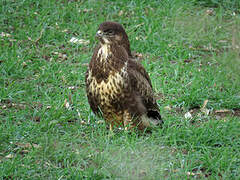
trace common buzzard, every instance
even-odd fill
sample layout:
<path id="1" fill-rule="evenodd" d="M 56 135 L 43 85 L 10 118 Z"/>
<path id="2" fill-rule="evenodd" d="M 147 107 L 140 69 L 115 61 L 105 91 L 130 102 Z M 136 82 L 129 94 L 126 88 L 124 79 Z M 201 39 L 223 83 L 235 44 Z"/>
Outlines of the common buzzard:
<path id="1" fill-rule="evenodd" d="M 128 37 L 122 25 L 115 22 L 103 22 L 99 27 L 96 36 L 100 42 L 95 49 L 87 71 L 85 76 L 86 90 L 89 104 L 94 113 L 98 115 L 102 115 L 106 122 L 106 123 L 110 125 L 110 131 L 114 126 L 123 127 L 127 130 L 136 127 L 140 130 L 144 130 L 146 128 L 162 124 L 163 122 L 160 115 L 159 108 L 154 97 L 151 81 L 146 71 L 142 65 L 132 58 Z"/>

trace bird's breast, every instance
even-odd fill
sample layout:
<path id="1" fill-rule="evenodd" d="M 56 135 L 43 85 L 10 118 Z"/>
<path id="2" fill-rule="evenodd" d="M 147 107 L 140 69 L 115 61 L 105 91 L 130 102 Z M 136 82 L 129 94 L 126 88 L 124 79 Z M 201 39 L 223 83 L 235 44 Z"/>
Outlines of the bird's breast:
<path id="1" fill-rule="evenodd" d="M 100 104 L 105 105 L 111 105 L 111 102 L 116 101 L 124 94 L 123 91 L 126 91 L 128 82 L 127 65 L 127 61 L 122 68 L 118 71 L 114 71 L 114 70 L 108 72 L 108 76 L 100 81 L 99 80 L 90 69 L 89 72 L 87 79 L 88 89 L 91 94 Z"/>
<path id="2" fill-rule="evenodd" d="M 98 58 L 101 62 L 104 61 L 112 54 L 110 50 L 110 46 L 107 44 L 103 44 L 99 49 L 97 55 L 97 60 Z"/>
<path id="3" fill-rule="evenodd" d="M 118 98 L 119 96 L 122 92 L 123 91 L 125 82 L 124 81 L 124 77 L 121 76 L 118 72 L 113 75 L 109 75 L 107 79 L 100 82 L 99 83 L 95 77 L 93 77 L 90 81 L 89 86 L 89 90 L 94 97 L 102 104 L 100 105 L 106 105 L 104 104 L 110 105 L 113 100 Z"/>

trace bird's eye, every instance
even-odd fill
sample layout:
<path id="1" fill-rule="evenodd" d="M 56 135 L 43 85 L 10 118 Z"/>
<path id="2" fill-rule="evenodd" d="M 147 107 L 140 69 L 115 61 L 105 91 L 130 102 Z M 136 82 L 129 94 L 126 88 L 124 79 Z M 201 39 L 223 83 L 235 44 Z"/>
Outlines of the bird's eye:
<path id="1" fill-rule="evenodd" d="M 105 30 L 104 33 L 112 35 L 113 33 L 114 35 L 114 31 L 109 29 L 110 30 Z"/>

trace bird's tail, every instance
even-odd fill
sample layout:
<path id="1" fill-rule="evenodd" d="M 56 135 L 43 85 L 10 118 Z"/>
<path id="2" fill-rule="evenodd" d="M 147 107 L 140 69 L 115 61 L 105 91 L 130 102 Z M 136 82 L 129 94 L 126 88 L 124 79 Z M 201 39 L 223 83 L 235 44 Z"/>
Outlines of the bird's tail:
<path id="1" fill-rule="evenodd" d="M 148 113 L 141 116 L 141 120 L 142 124 L 146 127 L 153 127 L 162 126 L 163 122 L 163 121 L 159 112 L 157 111 L 151 110 L 147 112 Z"/>

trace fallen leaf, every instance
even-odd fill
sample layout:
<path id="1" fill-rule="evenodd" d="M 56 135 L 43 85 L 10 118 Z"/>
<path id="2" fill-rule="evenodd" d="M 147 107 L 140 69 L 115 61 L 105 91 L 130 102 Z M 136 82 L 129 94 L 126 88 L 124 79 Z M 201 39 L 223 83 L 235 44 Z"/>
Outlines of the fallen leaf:
<path id="1" fill-rule="evenodd" d="M 191 119 L 192 117 L 191 113 L 190 112 L 186 112 L 188 113 L 185 113 L 184 117 L 187 119 Z"/>
<path id="2" fill-rule="evenodd" d="M 156 100 L 159 100 L 164 98 L 164 95 L 163 94 L 159 92 L 160 93 L 155 94 L 155 96 L 154 96 Z"/>
<path id="3" fill-rule="evenodd" d="M 96 124 L 102 124 L 106 122 L 104 120 L 100 120 L 96 122 L 98 123 Z"/>
<path id="4" fill-rule="evenodd" d="M 144 57 L 143 56 L 143 54 L 141 53 L 135 52 L 134 51 L 133 56 L 140 58 Z"/>
<path id="5" fill-rule="evenodd" d="M 176 64 L 177 62 L 173 60 L 169 60 L 171 64 Z"/>
<path id="6" fill-rule="evenodd" d="M 24 143 L 16 142 L 15 144 L 19 147 L 23 148 L 27 149 L 25 148 L 30 148 L 35 147 L 33 148 L 38 148 L 41 147 L 37 144 L 31 143 L 33 144 L 29 143 Z"/>
<path id="7" fill-rule="evenodd" d="M 214 9 L 212 8 L 207 10 L 206 9 L 206 14 L 211 16 L 212 15 L 214 14 Z"/>
<path id="8" fill-rule="evenodd" d="M 224 113 L 233 112 L 231 110 L 227 109 L 223 109 L 221 110 L 216 110 L 215 113 Z"/>
<path id="9" fill-rule="evenodd" d="M 8 154 L 10 155 L 5 156 L 5 158 L 10 159 L 11 159 L 15 156 L 12 154 Z"/>
<path id="10" fill-rule="evenodd" d="M 78 109 L 76 110 L 79 117 L 80 119 L 81 117 L 81 115 L 79 110 Z"/>
<path id="11" fill-rule="evenodd" d="M 209 115 L 210 111 L 209 109 L 205 108 L 200 110 L 202 111 L 201 112 L 205 114 L 205 115 Z"/>
<path id="12" fill-rule="evenodd" d="M 197 175 L 198 176 L 202 174 L 198 172 L 195 172 L 197 173 L 192 172 L 187 172 L 187 175 L 190 176 L 196 176 Z"/>
<path id="13" fill-rule="evenodd" d="M 41 120 L 42 119 L 38 116 L 36 116 L 31 119 L 36 122 L 40 122 Z"/>
<path id="14" fill-rule="evenodd" d="M 81 119 L 80 124 L 84 125 L 88 124 L 84 121 L 82 120 Z"/>
<path id="15" fill-rule="evenodd" d="M 197 48 L 195 48 L 191 45 L 189 45 L 189 49 L 197 50 L 195 49 Z"/>
<path id="16" fill-rule="evenodd" d="M 169 110 L 169 112 L 172 108 L 169 106 L 165 106 L 164 108 L 165 110 Z"/>
<path id="17" fill-rule="evenodd" d="M 222 43 L 227 43 L 229 41 L 224 40 L 220 40 L 217 42 Z"/>
<path id="18" fill-rule="evenodd" d="M 64 104 L 64 105 L 67 110 L 71 110 L 71 108 L 70 103 L 66 100 L 68 99 L 65 99 Z"/>
<path id="19" fill-rule="evenodd" d="M 33 41 L 31 37 L 27 37 L 27 38 L 29 41 Z"/>
<path id="20" fill-rule="evenodd" d="M 139 175 L 139 177 L 142 177 L 147 175 L 146 171 L 142 170 L 140 170 Z"/>
<path id="21" fill-rule="evenodd" d="M 76 86 L 69 86 L 68 88 L 69 90 L 73 90 L 77 88 Z"/>
<path id="22" fill-rule="evenodd" d="M 65 54 L 60 53 L 58 56 L 58 57 L 63 59 L 64 60 L 68 59 L 67 58 L 67 55 Z"/>
<path id="23" fill-rule="evenodd" d="M 27 65 L 26 61 L 25 63 L 24 61 L 22 64 L 23 67 L 26 67 Z"/>
<path id="24" fill-rule="evenodd" d="M 9 39 L 10 42 L 16 42 L 18 40 L 14 39 Z"/>
<path id="25" fill-rule="evenodd" d="M 122 16 L 124 12 L 121 10 L 120 10 L 118 14 L 120 16 Z"/>
<path id="26" fill-rule="evenodd" d="M 85 13 L 93 11 L 93 8 L 87 9 L 86 8 L 82 11 Z"/>
<path id="27" fill-rule="evenodd" d="M 185 58 L 184 63 L 188 63 L 192 62 L 192 59 L 186 59 Z"/>
<path id="28" fill-rule="evenodd" d="M 134 52 L 132 52 L 133 59 L 134 58 L 135 58 L 140 61 L 143 60 L 144 57 L 142 53 Z"/>
<path id="29" fill-rule="evenodd" d="M 145 24 L 143 23 L 141 23 L 135 26 L 136 29 L 141 26 Z"/>
<path id="30" fill-rule="evenodd" d="M 20 153 L 21 154 L 26 154 L 30 152 L 29 150 L 23 149 L 25 150 L 21 150 Z"/>
<path id="31" fill-rule="evenodd" d="M 88 67 L 89 64 L 87 63 L 82 63 L 82 66 L 84 66 Z"/>
<path id="32" fill-rule="evenodd" d="M 59 29 L 59 26 L 57 22 L 54 24 L 56 25 L 56 29 Z"/>
<path id="33" fill-rule="evenodd" d="M 63 32 L 68 32 L 69 30 L 68 29 L 64 29 L 64 30 L 61 31 Z"/>
<path id="34" fill-rule="evenodd" d="M 201 110 L 201 113 L 202 111 L 205 115 L 209 115 L 210 111 L 210 110 L 206 108 L 208 101 L 209 100 L 205 100 L 200 110 Z"/>
<path id="35" fill-rule="evenodd" d="M 11 34 L 3 32 L 1 32 L 0 36 L 3 37 L 11 37 Z"/>
<path id="36" fill-rule="evenodd" d="M 90 41 L 89 40 L 79 39 L 75 37 L 72 37 L 69 42 L 72 43 L 77 44 L 81 44 L 86 45 L 90 43 Z"/>
<path id="37" fill-rule="evenodd" d="M 15 143 L 18 147 L 25 148 L 31 148 L 32 147 L 30 143 L 21 143 L 17 142 Z"/>

